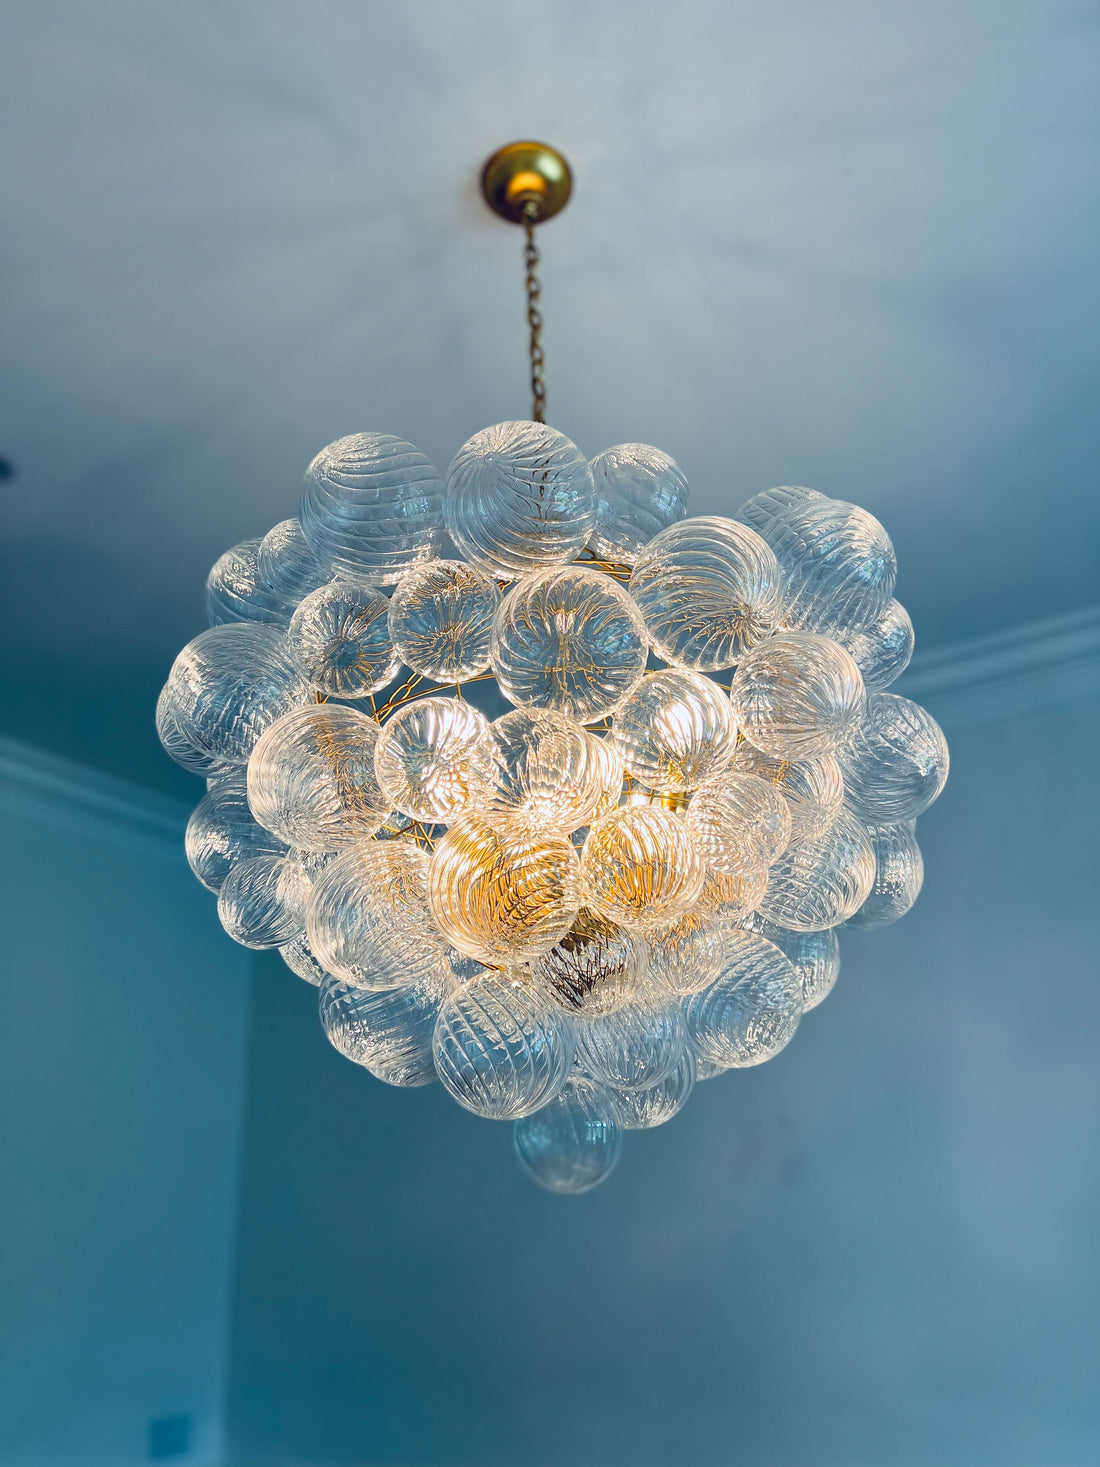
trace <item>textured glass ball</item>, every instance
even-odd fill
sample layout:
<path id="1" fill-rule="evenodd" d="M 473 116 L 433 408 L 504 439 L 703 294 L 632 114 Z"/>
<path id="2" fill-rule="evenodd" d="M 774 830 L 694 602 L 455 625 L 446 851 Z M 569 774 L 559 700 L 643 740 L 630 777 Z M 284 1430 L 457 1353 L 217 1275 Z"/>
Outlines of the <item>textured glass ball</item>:
<path id="1" fill-rule="evenodd" d="M 318 986 L 329 976 L 310 948 L 307 936 L 303 934 L 280 946 L 277 950 L 287 966 L 295 975 L 314 986 Z"/>
<path id="2" fill-rule="evenodd" d="M 801 505 L 811 501 L 825 501 L 826 497 L 818 491 L 801 486 L 776 486 L 754 495 L 738 510 L 736 518 L 761 534 L 779 514 L 796 505 Z"/>
<path id="3" fill-rule="evenodd" d="M 538 1112 L 514 1123 L 514 1146 L 523 1170 L 540 1186 L 554 1193 L 577 1195 L 589 1191 L 608 1177 L 620 1158 L 622 1147 L 622 1129 L 615 1104 L 605 1091 L 580 1077 L 571 1078 L 561 1092 Z"/>
<path id="4" fill-rule="evenodd" d="M 669 925 L 693 905 L 703 884 L 704 867 L 682 817 L 659 807 L 638 805 L 616 808 L 593 824 L 583 848 L 582 867 L 586 903 L 617 924 L 628 927 Z"/>
<path id="5" fill-rule="evenodd" d="M 384 725 L 375 748 L 375 770 L 379 784 L 390 805 L 414 819 L 430 823 L 448 823 L 480 801 L 481 787 L 474 766 L 475 749 L 488 727 L 485 716 L 469 704 L 447 697 L 432 697 L 411 702 L 396 710 Z"/>
<path id="6" fill-rule="evenodd" d="M 243 622 L 265 623 L 284 626 L 289 618 L 293 604 L 265 583 L 261 574 L 258 559 L 261 540 L 249 539 L 225 551 L 215 563 L 208 574 L 206 589 L 207 618 L 210 626 Z"/>
<path id="7" fill-rule="evenodd" d="M 724 968 L 717 982 L 687 1002 L 686 1017 L 690 1043 L 697 1056 L 726 1068 L 751 1066 L 765 1062 L 780 1052 L 794 1036 L 802 1013 L 801 981 L 791 962 L 779 948 L 752 932 L 728 932 Z"/>
<path id="8" fill-rule="evenodd" d="M 732 761 L 736 747 L 736 727 L 728 698 L 712 680 L 700 674 L 676 668 L 646 674 L 615 716 L 610 739 L 625 771 L 645 787 L 662 793 L 691 791 L 720 772 Z"/>
<path id="9" fill-rule="evenodd" d="M 294 518 L 278 522 L 261 540 L 257 554 L 257 567 L 261 581 L 287 609 L 294 607 L 307 595 L 330 579 L 332 572 L 331 565 L 316 555 L 306 539 L 298 520 Z"/>
<path id="10" fill-rule="evenodd" d="M 613 1012 L 632 998 L 645 965 L 645 953 L 637 939 L 621 927 L 587 908 L 582 908 L 569 931 L 553 948 L 531 960 L 529 967 L 532 980 L 545 995 L 569 1013 L 591 1017 Z"/>
<path id="11" fill-rule="evenodd" d="M 610 1092 L 624 1129 L 632 1130 L 651 1129 L 666 1123 L 682 1110 L 693 1092 L 696 1078 L 696 1061 L 690 1048 L 685 1047 L 677 1067 L 659 1083 L 648 1087 L 618 1088 Z"/>
<path id="12" fill-rule="evenodd" d="M 566 833 L 588 822 L 606 793 L 607 766 L 593 747 L 594 741 L 577 721 L 563 714 L 549 711 L 516 710 L 492 722 L 477 747 L 474 772 L 483 792 L 483 814 L 494 821 L 519 823 L 534 831 L 545 830 Z"/>
<path id="13" fill-rule="evenodd" d="M 865 716 L 846 748 L 838 755 L 845 782 L 847 803 L 855 815 L 868 826 L 895 824 L 918 818 L 942 792 L 949 773 L 948 745 L 938 724 L 926 710 L 911 700 L 889 693 L 874 693 L 868 698 Z"/>
<path id="14" fill-rule="evenodd" d="M 380 592 L 365 584 L 337 578 L 306 596 L 293 614 L 287 633 L 289 647 L 312 686 L 327 695 L 351 699 L 365 697 L 391 684 L 402 664 L 391 640 L 388 620 L 390 603 Z"/>
<path id="15" fill-rule="evenodd" d="M 502 831 L 479 819 L 463 816 L 436 847 L 430 862 L 428 892 L 432 917 L 451 944 L 488 965 L 501 966 L 526 962 L 553 947 L 571 928 L 582 903 L 580 865 L 576 851 L 564 836 L 526 833 L 514 827 Z"/>
<path id="16" fill-rule="evenodd" d="M 669 664 L 700 670 L 717 670 L 734 666 L 742 655 L 778 626 L 783 608 L 779 569 L 773 552 L 754 530 L 734 521 L 716 516 L 683 520 L 660 533 L 639 553 L 628 586 L 641 612 L 656 653 Z"/>
<path id="17" fill-rule="evenodd" d="M 473 979 L 450 992 L 439 1013 L 434 1034 L 435 1065 L 438 1076 L 452 1097 L 469 1111 L 489 1119 L 518 1119 L 543 1108 L 562 1090 L 568 1078 L 574 1056 L 574 1035 L 567 1015 L 536 992 L 532 984 L 500 972 Z"/>
<path id="18" fill-rule="evenodd" d="M 248 800 L 256 821 L 288 843 L 305 851 L 334 851 L 374 835 L 391 808 L 375 777 L 374 752 L 380 731 L 376 720 L 354 709 L 335 704 L 316 704 L 293 710 L 268 729 L 254 748 L 248 764 Z"/>
<path id="19" fill-rule="evenodd" d="M 732 766 L 734 772 L 753 774 L 768 780 L 787 802 L 792 822 L 790 844 L 824 835 L 840 812 L 844 796 L 844 783 L 839 764 L 833 755 L 823 755 L 813 759 L 791 761 L 759 751 L 745 740 L 739 744 Z"/>
<path id="20" fill-rule="evenodd" d="M 875 877 L 870 893 L 861 907 L 848 920 L 846 926 L 863 929 L 870 929 L 886 925 L 901 918 L 910 910 L 921 890 L 924 874 L 923 859 L 912 824 L 906 823 L 870 829 L 867 833 L 875 856 Z"/>
<path id="21" fill-rule="evenodd" d="M 703 785 L 695 792 L 685 818 L 699 852 L 708 868 L 730 875 L 748 874 L 771 866 L 789 843 L 792 825 L 790 810 L 782 795 L 766 780 L 757 775 L 727 771 Z"/>
<path id="22" fill-rule="evenodd" d="M 587 461 L 570 439 L 548 426 L 528 421 L 512 421 L 489 427 L 474 435 L 456 454 L 446 474 L 445 525 L 462 558 L 491 576 L 507 580 L 572 560 L 583 549 L 595 525 L 595 493 Z"/>
<path id="23" fill-rule="evenodd" d="M 362 842 L 328 864 L 313 887 L 306 913 L 306 932 L 313 952 L 326 971 L 355 986 L 372 989 L 399 987 L 407 983 L 432 980 L 443 975 L 446 946 L 431 920 L 427 898 L 428 858 L 412 841 L 400 840 Z"/>
<path id="24" fill-rule="evenodd" d="M 331 976 L 322 983 L 319 996 L 319 1009 L 322 1026 L 330 1042 L 340 1053 L 387 1084 L 405 1088 L 422 1087 L 436 1080 L 434 1060 L 434 1030 L 443 995 L 443 983 L 439 978 L 409 984 L 399 988 L 375 991 L 353 987 Z"/>
<path id="25" fill-rule="evenodd" d="M 863 630 L 874 624 L 893 596 L 897 569 L 894 548 L 883 526 L 866 510 L 842 501 L 816 499 L 793 505 L 770 522 L 763 532 L 780 566 L 785 598 L 784 616 L 788 625 L 830 636 Z"/>
<path id="26" fill-rule="evenodd" d="M 762 901 L 768 885 L 768 870 L 764 868 L 730 875 L 708 868 L 696 905 L 699 912 L 723 920 L 740 918 L 756 910 Z"/>
<path id="27" fill-rule="evenodd" d="M 583 722 L 594 722 L 610 714 L 634 688 L 645 669 L 648 647 L 645 625 L 631 597 L 614 579 L 599 571 L 576 566 L 541 571 L 524 578 L 505 596 L 493 624 L 491 651 L 493 669 L 503 694 L 516 705 L 565 713 Z"/>
<path id="28" fill-rule="evenodd" d="M 166 702 L 182 736 L 196 748 L 218 760 L 243 764 L 265 729 L 295 707 L 308 702 L 311 693 L 279 629 L 258 624 L 236 623 L 216 626 L 200 634 L 177 655 L 166 685 Z"/>
<path id="29" fill-rule="evenodd" d="M 435 557 L 441 540 L 443 484 L 426 456 L 410 444 L 389 434 L 359 433 L 335 441 L 317 455 L 306 471 L 299 514 L 302 531 L 319 560 L 332 563 L 334 573 L 389 584 L 416 563 Z"/>
<path id="30" fill-rule="evenodd" d="M 578 1020 L 576 1026 L 577 1056 L 582 1069 L 591 1077 L 613 1088 L 646 1088 L 658 1084 L 674 1072 L 681 1059 L 687 1042 L 687 1033 L 681 1008 L 678 1001 L 654 997 L 648 993 L 608 1015 Z"/>
<path id="31" fill-rule="evenodd" d="M 489 667 L 491 626 L 500 603 L 500 592 L 496 582 L 476 568 L 455 560 L 437 560 L 410 570 L 397 585 L 389 603 L 389 632 L 400 659 L 417 673 L 439 683 L 458 682 L 484 672 Z"/>
<path id="32" fill-rule="evenodd" d="M 789 631 L 765 640 L 743 658 L 731 685 L 730 699 L 738 726 L 752 745 L 779 758 L 797 760 L 835 753 L 856 729 L 864 711 L 865 695 L 859 671 L 851 656 L 828 638 L 811 633 Z"/>
<path id="33" fill-rule="evenodd" d="M 809 932 L 797 932 L 778 927 L 756 914 L 745 924 L 747 929 L 756 933 L 782 950 L 794 966 L 801 984 L 804 1013 L 818 1006 L 828 995 L 835 985 L 839 971 L 840 959 L 840 946 L 836 929 L 831 929 Z"/>
<path id="34" fill-rule="evenodd" d="M 860 670 L 867 691 L 881 691 L 895 681 L 907 667 L 913 654 L 915 638 L 912 622 L 905 608 L 896 600 L 891 600 L 876 621 L 867 630 L 838 636 L 838 640 L 852 656 Z"/>
<path id="35" fill-rule="evenodd" d="M 669 455 L 651 445 L 628 443 L 610 448 L 593 459 L 590 465 L 596 496 L 596 527 L 589 543 L 596 556 L 614 563 L 632 565 L 643 547 L 661 531 L 685 518 L 688 495 L 687 481 L 679 467 Z"/>
<path id="36" fill-rule="evenodd" d="M 242 945 L 258 949 L 281 947 L 303 933 L 306 902 L 310 893 L 311 882 L 303 866 L 296 861 L 273 855 L 260 855 L 238 863 L 227 876 L 219 891 L 218 904 L 219 919 L 229 936 Z"/>
<path id="37" fill-rule="evenodd" d="M 688 911 L 673 924 L 646 934 L 647 964 L 647 978 L 652 987 L 678 997 L 699 991 L 713 982 L 720 972 L 724 954 L 725 939 L 722 928 L 714 917 L 696 908 Z"/>
<path id="38" fill-rule="evenodd" d="M 205 777 L 209 780 L 217 780 L 231 774 L 239 776 L 241 772 L 241 765 L 237 763 L 228 764 L 198 748 L 182 733 L 172 708 L 172 690 L 165 685 L 158 696 L 155 714 L 155 724 L 159 740 L 166 753 L 179 765 L 189 772 Z"/>
<path id="39" fill-rule="evenodd" d="M 588 733 L 588 748 L 594 762 L 600 794 L 595 807 L 591 813 L 590 819 L 595 819 L 617 806 L 623 790 L 624 772 L 621 760 L 611 740 L 607 735 Z"/>
<path id="40" fill-rule="evenodd" d="M 824 836 L 791 846 L 769 870 L 768 888 L 757 910 L 769 921 L 792 931 L 815 931 L 836 926 L 853 915 L 869 895 L 875 876 L 875 859 L 868 837 L 858 822 L 845 812 L 841 814 Z"/>
<path id="41" fill-rule="evenodd" d="M 199 881 L 211 891 L 219 891 L 233 867 L 242 861 L 261 855 L 283 856 L 287 851 L 287 844 L 257 824 L 252 815 L 244 788 L 238 783 L 208 792 L 199 803 L 189 819 L 185 836 L 185 852 L 192 871 Z"/>

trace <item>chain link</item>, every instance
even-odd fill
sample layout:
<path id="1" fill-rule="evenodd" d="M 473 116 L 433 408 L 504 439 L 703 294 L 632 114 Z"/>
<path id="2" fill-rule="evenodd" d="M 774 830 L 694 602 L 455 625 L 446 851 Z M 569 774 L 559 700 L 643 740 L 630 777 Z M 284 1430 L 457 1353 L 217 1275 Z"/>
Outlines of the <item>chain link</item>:
<path id="1" fill-rule="evenodd" d="M 546 392 L 543 372 L 545 361 L 541 342 L 542 316 L 539 307 L 541 288 L 536 271 L 540 258 L 535 239 L 537 205 L 533 202 L 526 206 L 523 221 L 525 233 L 524 259 L 526 268 L 527 319 L 529 330 L 530 381 L 532 396 L 532 421 L 545 423 Z"/>

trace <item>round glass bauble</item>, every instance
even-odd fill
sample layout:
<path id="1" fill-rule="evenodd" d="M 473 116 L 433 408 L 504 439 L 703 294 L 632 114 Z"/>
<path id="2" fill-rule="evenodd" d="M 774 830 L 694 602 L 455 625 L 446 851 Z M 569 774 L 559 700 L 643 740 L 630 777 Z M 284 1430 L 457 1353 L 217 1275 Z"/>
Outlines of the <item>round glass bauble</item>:
<path id="1" fill-rule="evenodd" d="M 815 499 L 795 504 L 769 522 L 763 532 L 780 565 L 785 597 L 784 619 L 788 625 L 828 636 L 859 632 L 873 625 L 893 596 L 897 570 L 895 552 L 889 536 L 875 517 L 858 506 L 831 499 Z"/>
<path id="2" fill-rule="evenodd" d="M 330 564 L 316 555 L 306 539 L 298 520 L 293 518 L 278 522 L 261 540 L 257 554 L 257 566 L 261 581 L 290 612 L 305 596 L 326 582 L 332 573 Z"/>
<path id="3" fill-rule="evenodd" d="M 518 709 L 493 721 L 476 749 L 474 775 L 482 790 L 483 813 L 493 821 L 522 824 L 530 829 L 567 833 L 588 822 L 606 794 L 607 766 L 594 747 L 595 741 L 576 720 L 557 712 Z"/>
<path id="4" fill-rule="evenodd" d="M 608 1177 L 620 1158 L 622 1147 L 622 1129 L 616 1107 L 607 1092 L 578 1076 L 570 1079 L 560 1093 L 538 1112 L 514 1123 L 514 1146 L 524 1172 L 540 1186 L 551 1192 L 575 1195 L 589 1191 Z"/>
<path id="5" fill-rule="evenodd" d="M 592 1078 L 613 1088 L 646 1088 L 658 1084 L 674 1072 L 682 1057 L 688 1039 L 681 1004 L 670 998 L 646 993 L 608 1015 L 578 1020 L 576 1027 L 577 1053 L 581 1068 Z"/>
<path id="6" fill-rule="evenodd" d="M 862 906 L 848 919 L 846 926 L 864 929 L 870 929 L 886 925 L 899 919 L 910 910 L 921 890 L 924 873 L 923 860 L 912 822 L 896 825 L 873 828 L 867 831 L 875 857 L 875 878 L 869 894 Z"/>
<path id="7" fill-rule="evenodd" d="M 375 748 L 375 770 L 379 785 L 391 806 L 416 820 L 431 823 L 449 823 L 479 801 L 483 793 L 475 767 L 475 749 L 488 727 L 484 715 L 467 703 L 448 697 L 431 697 L 410 702 L 393 713 L 383 727 Z"/>
<path id="8" fill-rule="evenodd" d="M 833 927 L 851 917 L 865 901 L 874 882 L 875 858 L 865 830 L 847 812 L 843 812 L 824 836 L 790 846 L 770 869 L 768 887 L 758 909 L 767 920 L 792 931 L 815 931 Z"/>
<path id="9" fill-rule="evenodd" d="M 756 910 L 763 900 L 768 884 L 768 871 L 765 867 L 730 875 L 707 867 L 703 885 L 696 903 L 698 911 L 721 920 L 738 919 Z"/>
<path id="10" fill-rule="evenodd" d="M 797 760 L 835 753 L 857 728 L 865 707 L 865 694 L 859 670 L 850 655 L 836 643 L 814 633 L 788 632 L 767 639 L 743 657 L 731 685 L 730 698 L 738 726 L 748 741 L 758 749 L 783 759 Z"/>
<path id="11" fill-rule="evenodd" d="M 318 986 L 329 976 L 323 966 L 316 958 L 309 945 L 307 936 L 303 933 L 289 942 L 280 946 L 277 950 L 287 966 L 295 975 L 314 986 Z"/>
<path id="12" fill-rule="evenodd" d="M 595 819 L 617 806 L 621 797 L 624 783 L 624 772 L 621 760 L 610 738 L 601 734 L 587 733 L 588 748 L 596 766 L 600 795 L 589 819 Z"/>
<path id="13" fill-rule="evenodd" d="M 646 932 L 647 978 L 652 987 L 674 996 L 679 997 L 699 991 L 714 981 L 720 971 L 724 953 L 724 933 L 717 920 L 696 907 L 686 913 L 670 926 Z"/>
<path id="14" fill-rule="evenodd" d="M 744 924 L 747 928 L 781 949 L 792 963 L 800 979 L 804 1013 L 818 1006 L 834 988 L 839 971 L 840 959 L 839 940 L 835 929 L 806 932 L 792 931 L 779 927 L 756 914 Z"/>
<path id="15" fill-rule="evenodd" d="M 845 782 L 847 803 L 855 815 L 868 826 L 895 824 L 918 818 L 942 792 L 949 773 L 948 745 L 938 724 L 924 708 L 908 699 L 891 693 L 874 693 L 869 697 L 864 718 L 846 748 L 838 755 Z"/>
<path id="16" fill-rule="evenodd" d="M 810 501 L 824 501 L 826 497 L 818 491 L 802 486 L 776 486 L 753 495 L 737 512 L 736 519 L 762 534 L 777 516 L 793 506 L 805 504 Z"/>
<path id="17" fill-rule="evenodd" d="M 630 443 L 615 446 L 598 455 L 590 464 L 596 498 L 596 526 L 589 544 L 599 558 L 613 563 L 632 565 L 645 545 L 660 532 L 685 517 L 688 494 L 687 481 L 679 467 L 669 455 L 650 445 Z"/>
<path id="18" fill-rule="evenodd" d="M 704 783 L 695 793 L 685 817 L 699 853 L 708 868 L 728 875 L 749 874 L 771 866 L 789 843 L 792 825 L 789 806 L 772 784 L 758 775 L 728 771 Z"/>
<path id="19" fill-rule="evenodd" d="M 645 965 L 645 954 L 637 939 L 623 928 L 587 908 L 582 908 L 569 931 L 553 948 L 531 960 L 529 970 L 533 981 L 543 993 L 567 1012 L 588 1017 L 611 1013 L 632 998 Z"/>
<path id="20" fill-rule="evenodd" d="M 252 622 L 285 626 L 294 605 L 265 583 L 261 574 L 258 559 L 261 543 L 260 539 L 249 539 L 225 551 L 215 563 L 208 574 L 206 588 L 207 619 L 211 627 L 229 623 Z"/>
<path id="21" fill-rule="evenodd" d="M 840 812 L 844 796 L 844 784 L 839 764 L 833 755 L 823 755 L 812 759 L 791 761 L 759 750 L 743 740 L 737 748 L 732 767 L 734 772 L 754 774 L 767 780 L 786 800 L 791 816 L 790 844 L 824 835 Z"/>
<path id="22" fill-rule="evenodd" d="M 388 620 L 390 603 L 383 594 L 365 583 L 336 578 L 306 596 L 293 614 L 288 631 L 288 645 L 312 686 L 328 696 L 355 699 L 365 697 L 391 684 L 402 664 L 391 640 Z"/>
<path id="23" fill-rule="evenodd" d="M 896 600 L 891 600 L 876 621 L 864 631 L 838 636 L 838 640 L 852 656 L 858 667 L 868 692 L 883 690 L 896 680 L 907 667 L 913 654 L 915 638 L 912 622 L 905 608 Z"/>
<path id="24" fill-rule="evenodd" d="M 690 999 L 686 1007 L 687 1028 L 695 1055 L 726 1068 L 754 1066 L 772 1058 L 787 1045 L 796 1031 L 802 1011 L 802 985 L 793 965 L 780 949 L 755 933 L 729 930 L 722 973 L 711 987 Z"/>
<path id="25" fill-rule="evenodd" d="M 237 942 L 250 948 L 261 949 L 285 946 L 303 932 L 306 903 L 310 893 L 311 882 L 305 868 L 295 860 L 273 855 L 261 855 L 237 863 L 223 882 L 218 895 L 218 914 L 224 929 Z"/>
<path id="26" fill-rule="evenodd" d="M 319 1013 L 326 1036 L 340 1053 L 389 1085 L 406 1088 L 422 1087 L 435 1081 L 434 1029 L 445 989 L 439 977 L 375 992 L 353 987 L 330 975 L 320 986 Z"/>
<path id="27" fill-rule="evenodd" d="M 500 603 L 500 591 L 495 581 L 476 568 L 454 560 L 438 560 L 413 568 L 400 580 L 389 602 L 389 632 L 398 655 L 413 671 L 438 683 L 459 682 L 485 672 L 489 666 L 492 623 Z"/>
<path id="28" fill-rule="evenodd" d="M 159 740 L 166 753 L 180 766 L 190 772 L 207 778 L 208 782 L 232 775 L 239 776 L 244 772 L 240 763 L 227 763 L 196 747 L 181 731 L 172 708 L 172 691 L 166 684 L 158 696 L 155 714 L 155 724 Z"/>
<path id="29" fill-rule="evenodd" d="M 616 714 L 610 738 L 626 772 L 648 789 L 676 793 L 692 790 L 728 767 L 736 748 L 736 727 L 728 698 L 715 682 L 699 673 L 673 668 L 647 673 Z"/>
<path id="30" fill-rule="evenodd" d="M 616 808 L 593 824 L 583 847 L 582 864 L 585 902 L 612 921 L 626 927 L 670 925 L 693 905 L 703 884 L 704 868 L 682 816 L 657 806 L 639 805 Z"/>
<path id="31" fill-rule="evenodd" d="M 696 1060 L 690 1048 L 685 1047 L 676 1068 L 660 1082 L 649 1087 L 618 1088 L 610 1092 L 624 1128 L 630 1130 L 652 1129 L 669 1121 L 685 1106 L 693 1091 L 696 1079 Z"/>
<path id="32" fill-rule="evenodd" d="M 233 867 L 240 862 L 261 855 L 283 856 L 287 851 L 287 844 L 257 824 L 252 815 L 244 787 L 238 783 L 223 785 L 203 797 L 189 819 L 185 836 L 185 852 L 192 871 L 199 881 L 211 891 L 219 891 Z"/>

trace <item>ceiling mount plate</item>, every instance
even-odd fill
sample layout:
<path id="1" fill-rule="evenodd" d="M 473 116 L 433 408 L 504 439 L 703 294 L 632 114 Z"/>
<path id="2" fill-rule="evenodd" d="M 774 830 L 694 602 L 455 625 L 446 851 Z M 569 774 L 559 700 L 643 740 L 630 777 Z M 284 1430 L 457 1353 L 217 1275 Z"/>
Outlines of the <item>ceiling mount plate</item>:
<path id="1" fill-rule="evenodd" d="M 485 163 L 481 178 L 482 193 L 490 208 L 500 216 L 513 223 L 522 223 L 527 216 L 536 222 L 542 222 L 559 213 L 571 196 L 572 178 L 568 163 L 556 149 L 537 141 L 518 141 L 497 150 Z"/>

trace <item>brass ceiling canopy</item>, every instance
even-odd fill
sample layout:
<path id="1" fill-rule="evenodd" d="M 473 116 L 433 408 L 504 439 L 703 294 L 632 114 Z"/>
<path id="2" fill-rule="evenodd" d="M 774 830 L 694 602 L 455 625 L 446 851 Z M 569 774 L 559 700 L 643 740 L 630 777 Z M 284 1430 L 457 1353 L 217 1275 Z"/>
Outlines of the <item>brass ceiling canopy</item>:
<path id="1" fill-rule="evenodd" d="M 559 213 L 569 199 L 572 187 L 571 169 L 562 154 L 549 145 L 535 141 L 517 141 L 503 147 L 490 156 L 483 168 L 481 179 L 482 193 L 490 208 L 504 219 L 519 225 L 527 221 L 541 223 Z"/>

